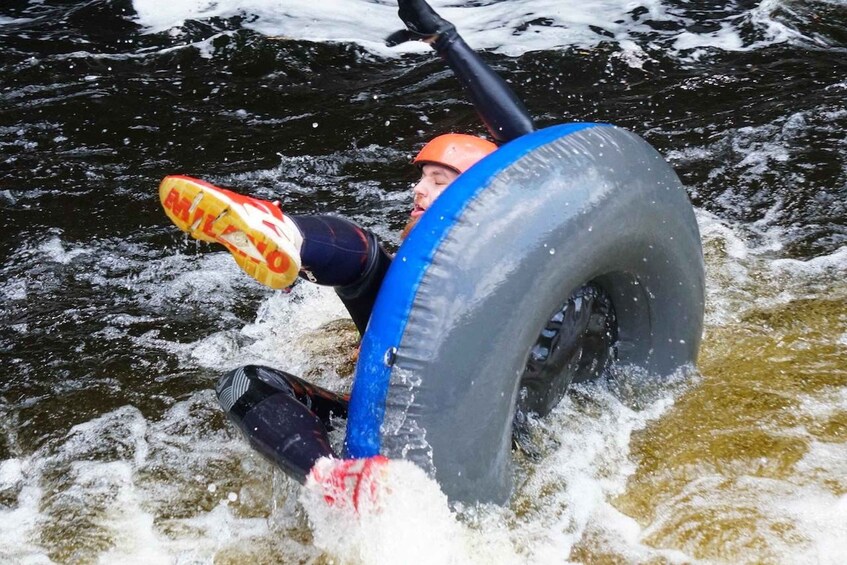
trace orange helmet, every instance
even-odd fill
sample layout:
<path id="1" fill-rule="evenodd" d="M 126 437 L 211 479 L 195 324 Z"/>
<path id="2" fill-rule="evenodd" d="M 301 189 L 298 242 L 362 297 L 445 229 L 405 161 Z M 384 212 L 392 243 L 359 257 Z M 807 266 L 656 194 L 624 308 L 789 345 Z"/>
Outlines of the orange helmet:
<path id="1" fill-rule="evenodd" d="M 433 163 L 443 165 L 462 173 L 484 157 L 497 149 L 495 144 L 481 138 L 469 135 L 451 133 L 438 136 L 425 145 L 414 159 L 413 164 Z"/>

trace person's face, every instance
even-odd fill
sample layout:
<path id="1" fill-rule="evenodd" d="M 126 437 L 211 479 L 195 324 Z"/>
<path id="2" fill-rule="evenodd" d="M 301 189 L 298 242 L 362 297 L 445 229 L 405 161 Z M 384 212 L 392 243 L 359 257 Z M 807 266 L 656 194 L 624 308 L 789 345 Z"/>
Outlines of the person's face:
<path id="1" fill-rule="evenodd" d="M 414 207 L 411 213 L 412 218 L 416 219 L 422 215 L 426 209 L 428 209 L 441 193 L 446 189 L 449 184 L 459 176 L 458 172 L 448 167 L 437 164 L 428 163 L 423 165 L 421 178 L 413 189 L 414 201 Z"/>

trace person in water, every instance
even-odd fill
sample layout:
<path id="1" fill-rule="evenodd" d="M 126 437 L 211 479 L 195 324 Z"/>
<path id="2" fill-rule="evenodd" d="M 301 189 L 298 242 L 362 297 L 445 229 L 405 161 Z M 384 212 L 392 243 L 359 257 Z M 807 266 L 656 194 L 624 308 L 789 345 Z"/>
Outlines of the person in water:
<path id="1" fill-rule="evenodd" d="M 360 333 L 364 333 L 379 290 L 391 261 L 374 234 L 343 218 L 325 215 L 284 215 L 278 203 L 252 198 L 185 176 L 167 176 L 158 189 L 165 212 L 177 227 L 199 240 L 225 245 L 243 271 L 265 285 L 278 290 L 290 286 L 298 276 L 315 283 L 334 287 Z M 534 131 L 533 122 L 524 106 L 501 77 L 492 71 L 460 36 L 453 25 L 439 16 L 424 0 L 398 0 L 399 14 L 407 28 L 388 37 L 389 45 L 410 40 L 426 41 L 446 61 L 461 83 L 494 142 L 470 135 L 451 133 L 438 136 L 424 146 L 413 161 L 422 174 L 413 189 L 414 203 L 410 224 L 414 224 L 456 178 L 503 143 Z M 335 417 L 346 418 L 349 397 L 324 390 L 286 372 L 250 365 L 231 372 L 223 377 L 216 388 L 220 403 L 230 419 L 244 432 L 251 445 L 297 480 L 304 483 L 318 458 L 335 455 L 326 437 Z"/>

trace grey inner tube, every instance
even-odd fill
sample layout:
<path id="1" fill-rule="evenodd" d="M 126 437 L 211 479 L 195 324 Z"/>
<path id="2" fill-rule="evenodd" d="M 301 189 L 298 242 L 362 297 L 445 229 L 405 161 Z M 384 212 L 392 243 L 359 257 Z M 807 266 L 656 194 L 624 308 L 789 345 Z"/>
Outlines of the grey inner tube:
<path id="1" fill-rule="evenodd" d="M 379 449 L 387 457 L 409 459 L 433 473 L 445 493 L 453 500 L 505 503 L 512 489 L 511 431 L 521 383 L 529 357 L 552 314 L 589 283 L 602 289 L 613 303 L 618 363 L 634 365 L 663 376 L 697 360 L 704 310 L 704 273 L 701 243 L 692 207 L 674 171 L 650 145 L 630 132 L 610 126 L 593 125 L 554 137 L 497 169 L 466 205 L 437 247 L 419 283 L 398 345 L 389 348 L 380 343 L 390 370 Z M 377 366 L 365 335 L 358 372 L 365 373 Z M 548 411 L 565 390 L 538 393 L 535 403 Z M 358 373 L 351 406 L 351 419 L 358 418 L 357 392 Z M 485 159 L 508 153 L 511 143 Z M 353 448 L 356 437 L 348 427 L 348 439 Z M 426 215 L 438 215 L 436 205 Z M 395 263 L 404 258 L 402 246 Z"/>

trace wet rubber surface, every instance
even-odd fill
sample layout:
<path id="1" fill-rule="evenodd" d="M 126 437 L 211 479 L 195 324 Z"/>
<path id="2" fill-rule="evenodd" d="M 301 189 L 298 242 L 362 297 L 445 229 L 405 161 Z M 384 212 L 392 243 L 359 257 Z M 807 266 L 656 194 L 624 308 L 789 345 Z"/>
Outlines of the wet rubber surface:
<path id="1" fill-rule="evenodd" d="M 32 2 L 12 0 L 0 7 L 0 489 L 0 521 L 9 533 L 0 544 L 0 560 L 82 562 L 146 555 L 154 561 L 243 562 L 258 559 L 308 562 L 333 549 L 314 541 L 287 485 L 245 447 L 217 410 L 211 391 L 219 373 L 250 361 L 275 365 L 339 390 L 350 383 L 327 359 L 351 341 L 349 327 L 322 349 L 314 347 L 322 323 L 344 316 L 331 294 L 300 285 L 290 294 L 268 293 L 239 272 L 225 252 L 186 240 L 165 218 L 155 193 L 164 174 L 188 174 L 263 198 L 279 198 L 288 213 L 334 212 L 356 220 L 396 247 L 410 207 L 411 157 L 430 136 L 449 131 L 484 132 L 442 61 L 428 52 L 385 53 L 375 48 L 382 30 L 398 29 L 390 4 L 335 1 L 337 38 L 311 29 L 313 15 L 282 6 L 258 0 L 221 2 L 203 13 L 180 1 L 169 5 L 176 23 L 157 29 L 147 1 Z M 514 86 L 541 127 L 571 121 L 609 122 L 636 131 L 667 157 L 689 190 L 705 240 L 709 299 L 700 375 L 667 388 L 633 377 L 577 388 L 550 418 L 533 424 L 541 462 L 521 463 L 521 485 L 510 508 L 488 515 L 498 526 L 487 532 L 472 515 L 456 514 L 473 539 L 506 544 L 520 558 L 543 564 L 550 553 L 581 561 L 750 561 L 835 563 L 844 550 L 845 447 L 847 212 L 847 5 L 842 1 L 620 3 L 608 0 L 587 8 L 608 19 L 605 25 L 562 22 L 531 1 L 520 16 L 505 2 L 451 4 L 461 31 Z M 379 9 L 358 34 L 345 13 Z M 759 493 L 797 504 L 764 503 Z M 561 536 L 530 535 L 553 527 Z"/>

